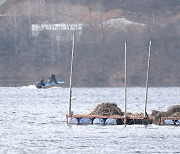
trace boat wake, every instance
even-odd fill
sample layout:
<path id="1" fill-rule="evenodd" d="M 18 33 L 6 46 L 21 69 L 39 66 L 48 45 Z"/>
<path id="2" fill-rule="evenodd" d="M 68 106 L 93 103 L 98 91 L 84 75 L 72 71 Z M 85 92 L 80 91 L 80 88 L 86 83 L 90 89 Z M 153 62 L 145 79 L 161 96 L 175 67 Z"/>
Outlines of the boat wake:
<path id="1" fill-rule="evenodd" d="M 26 86 L 21 87 L 23 88 L 30 89 L 37 89 L 35 85 L 30 85 Z"/>

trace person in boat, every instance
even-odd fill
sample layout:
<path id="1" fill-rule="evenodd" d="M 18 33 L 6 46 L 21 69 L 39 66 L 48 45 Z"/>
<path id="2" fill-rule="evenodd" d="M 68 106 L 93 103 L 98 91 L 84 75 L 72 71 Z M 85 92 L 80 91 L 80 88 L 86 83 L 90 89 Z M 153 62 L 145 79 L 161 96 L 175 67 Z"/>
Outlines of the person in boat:
<path id="1" fill-rule="evenodd" d="M 57 83 L 56 76 L 53 74 L 52 73 L 50 80 L 50 82 L 58 84 Z"/>
<path id="2" fill-rule="evenodd" d="M 41 86 L 45 86 L 44 80 L 42 78 L 40 81 Z"/>
<path id="3" fill-rule="evenodd" d="M 36 85 L 37 88 L 42 88 L 42 86 L 40 82 L 37 82 Z"/>
<path id="4" fill-rule="evenodd" d="M 48 83 L 50 84 L 51 83 L 51 79 L 49 77 L 48 79 Z"/>
<path id="5" fill-rule="evenodd" d="M 41 87 L 45 86 L 44 80 L 42 78 L 40 81 L 36 83 L 36 87 L 39 88 L 43 88 Z"/>

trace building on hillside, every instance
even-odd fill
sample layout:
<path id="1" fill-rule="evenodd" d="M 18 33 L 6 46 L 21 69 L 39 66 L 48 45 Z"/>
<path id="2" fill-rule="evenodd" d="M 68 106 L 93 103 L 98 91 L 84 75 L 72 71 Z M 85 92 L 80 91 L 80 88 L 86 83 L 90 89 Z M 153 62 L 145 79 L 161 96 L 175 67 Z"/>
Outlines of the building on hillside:
<path id="1" fill-rule="evenodd" d="M 31 27 L 32 35 L 33 37 L 37 37 L 41 31 L 45 30 L 46 31 L 51 32 L 49 33 L 53 35 L 52 36 L 56 38 L 57 42 L 58 41 L 72 40 L 72 35 L 74 34 L 76 35 L 76 39 L 77 41 L 80 40 L 80 39 L 82 35 L 83 24 L 79 23 L 75 24 L 69 24 L 61 23 L 59 24 L 32 24 Z"/>

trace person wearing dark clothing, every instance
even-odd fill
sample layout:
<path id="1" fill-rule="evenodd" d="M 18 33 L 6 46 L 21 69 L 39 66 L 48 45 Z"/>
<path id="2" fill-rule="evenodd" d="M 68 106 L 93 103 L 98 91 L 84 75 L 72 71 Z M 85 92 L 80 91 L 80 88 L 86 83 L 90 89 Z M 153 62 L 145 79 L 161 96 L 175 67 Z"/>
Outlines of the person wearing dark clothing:
<path id="1" fill-rule="evenodd" d="M 42 88 L 42 86 L 40 82 L 37 82 L 36 87 L 38 88 Z"/>
<path id="2" fill-rule="evenodd" d="M 42 86 L 45 86 L 44 80 L 42 78 L 40 82 Z"/>
<path id="3" fill-rule="evenodd" d="M 48 78 L 48 82 L 50 85 L 51 81 L 51 78 Z"/>
<path id="4" fill-rule="evenodd" d="M 56 77 L 55 76 L 53 73 L 51 76 L 52 79 Z"/>
<path id="5" fill-rule="evenodd" d="M 56 78 L 54 74 L 52 74 L 50 80 L 51 82 L 56 83 L 57 83 L 57 82 Z"/>

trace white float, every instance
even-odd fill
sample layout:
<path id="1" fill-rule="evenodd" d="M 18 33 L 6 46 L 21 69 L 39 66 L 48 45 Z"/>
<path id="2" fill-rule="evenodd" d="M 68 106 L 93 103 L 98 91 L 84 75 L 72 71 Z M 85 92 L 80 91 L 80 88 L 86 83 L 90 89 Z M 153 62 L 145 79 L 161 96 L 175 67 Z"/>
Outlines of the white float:
<path id="1" fill-rule="evenodd" d="M 174 123 L 177 125 L 180 125 L 180 120 L 178 120 Z"/>
<path id="2" fill-rule="evenodd" d="M 105 122 L 105 124 L 109 125 L 113 125 L 117 124 L 116 121 L 116 119 L 112 118 L 107 118 Z"/>
<path id="3" fill-rule="evenodd" d="M 90 124 L 92 123 L 91 119 L 89 118 L 81 118 L 79 123 L 83 125 Z"/>
<path id="4" fill-rule="evenodd" d="M 73 117 L 68 119 L 68 124 L 78 124 L 78 119 Z"/>
<path id="5" fill-rule="evenodd" d="M 164 120 L 164 125 L 175 125 L 175 122 L 172 120 Z"/>
<path id="6" fill-rule="evenodd" d="M 96 118 L 93 120 L 93 124 L 104 124 L 104 120 L 101 118 Z"/>

